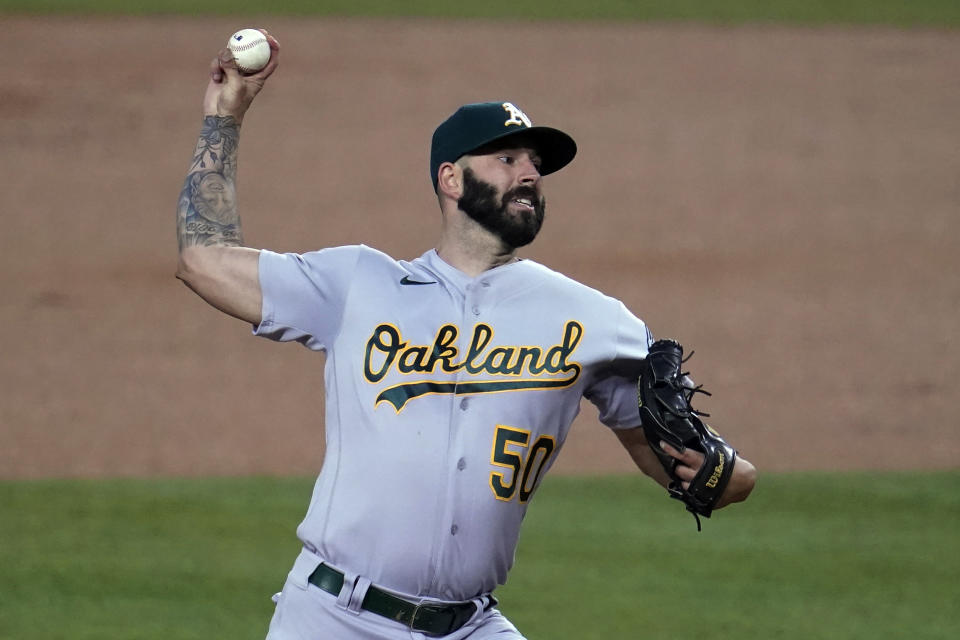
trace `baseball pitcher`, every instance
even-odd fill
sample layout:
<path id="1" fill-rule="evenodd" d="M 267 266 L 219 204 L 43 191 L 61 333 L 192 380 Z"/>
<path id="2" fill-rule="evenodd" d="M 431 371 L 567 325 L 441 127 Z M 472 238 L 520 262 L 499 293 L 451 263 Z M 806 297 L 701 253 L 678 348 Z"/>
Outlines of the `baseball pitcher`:
<path id="1" fill-rule="evenodd" d="M 516 251 L 534 240 L 545 217 L 544 178 L 572 161 L 578 148 L 569 134 L 537 125 L 515 104 L 503 101 L 462 105 L 433 131 L 429 175 L 443 217 L 433 246 L 412 260 L 397 260 L 364 245 L 333 247 L 303 254 L 285 254 L 245 247 L 237 212 L 235 188 L 239 139 L 244 115 L 279 63 L 279 44 L 267 33 L 273 54 L 265 69 L 242 75 L 227 48 L 211 64 L 199 141 L 178 202 L 179 278 L 211 305 L 252 325 L 254 334 L 277 341 L 296 341 L 325 354 L 326 452 L 306 516 L 296 532 L 303 544 L 277 600 L 268 640 L 522 639 L 521 633 L 499 612 L 493 591 L 507 579 L 525 512 L 539 485 L 556 460 L 584 396 L 597 407 L 600 421 L 615 432 L 637 465 L 698 517 L 748 496 L 754 484 L 755 468 L 702 422 L 689 401 L 698 390 L 681 371 L 682 347 L 674 341 L 654 341 L 646 325 L 620 302 L 533 261 L 519 258 Z"/>

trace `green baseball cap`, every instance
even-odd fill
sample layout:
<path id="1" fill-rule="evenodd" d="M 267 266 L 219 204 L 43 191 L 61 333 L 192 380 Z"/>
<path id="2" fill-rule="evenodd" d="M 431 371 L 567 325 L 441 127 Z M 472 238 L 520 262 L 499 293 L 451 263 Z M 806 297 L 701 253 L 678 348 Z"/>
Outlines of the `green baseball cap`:
<path id="1" fill-rule="evenodd" d="M 432 139 L 430 168 L 433 187 L 437 189 L 439 166 L 446 162 L 454 162 L 462 156 L 493 142 L 521 134 L 528 136 L 540 155 L 542 163 L 539 174 L 545 175 L 555 172 L 567 165 L 575 156 L 577 149 L 576 144 L 570 136 L 560 130 L 548 127 L 534 126 L 528 117 L 511 102 L 484 102 L 463 105 L 435 129 Z"/>

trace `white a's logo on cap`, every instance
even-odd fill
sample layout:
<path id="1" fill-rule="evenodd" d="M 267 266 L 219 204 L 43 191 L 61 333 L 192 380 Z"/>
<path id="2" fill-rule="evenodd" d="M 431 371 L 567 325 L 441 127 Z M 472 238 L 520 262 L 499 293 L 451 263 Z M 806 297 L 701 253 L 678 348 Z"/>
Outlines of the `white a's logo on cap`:
<path id="1" fill-rule="evenodd" d="M 526 114 L 510 102 L 506 102 L 501 105 L 509 115 L 509 118 L 505 121 L 504 126 L 515 125 L 524 125 L 527 127 L 532 127 L 532 122 L 526 115 Z"/>

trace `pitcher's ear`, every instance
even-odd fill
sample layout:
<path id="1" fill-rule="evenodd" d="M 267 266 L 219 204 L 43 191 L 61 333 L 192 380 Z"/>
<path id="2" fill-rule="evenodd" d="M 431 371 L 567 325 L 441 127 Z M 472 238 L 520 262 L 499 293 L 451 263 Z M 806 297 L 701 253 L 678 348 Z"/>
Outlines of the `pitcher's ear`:
<path id="1" fill-rule="evenodd" d="M 438 170 L 438 183 L 437 190 L 439 194 L 443 194 L 454 199 L 459 199 L 462 194 L 463 182 L 463 172 L 460 166 L 454 163 L 446 162 L 441 164 Z"/>

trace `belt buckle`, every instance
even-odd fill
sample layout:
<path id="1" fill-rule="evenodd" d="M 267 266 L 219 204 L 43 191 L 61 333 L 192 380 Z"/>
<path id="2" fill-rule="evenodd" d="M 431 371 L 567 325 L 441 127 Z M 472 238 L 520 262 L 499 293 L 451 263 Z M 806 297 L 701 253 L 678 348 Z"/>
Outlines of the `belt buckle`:
<path id="1" fill-rule="evenodd" d="M 449 627 L 453 621 L 450 615 L 449 607 L 441 606 L 429 603 L 418 603 L 415 607 L 410 620 L 409 626 L 411 630 L 421 632 L 430 635 L 444 635 L 450 632 Z M 417 625 L 421 612 L 426 613 L 431 613 L 435 615 L 443 615 L 448 618 L 445 630 L 440 630 L 430 627 L 418 627 Z"/>

